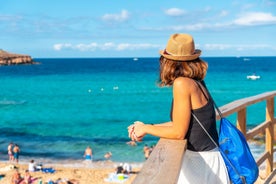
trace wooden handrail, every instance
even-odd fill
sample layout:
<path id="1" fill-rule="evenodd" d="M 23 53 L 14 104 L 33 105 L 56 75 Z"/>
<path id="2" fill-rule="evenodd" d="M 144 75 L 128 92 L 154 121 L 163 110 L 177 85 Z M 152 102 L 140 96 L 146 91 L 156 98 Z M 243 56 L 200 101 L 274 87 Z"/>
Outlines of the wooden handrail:
<path id="1" fill-rule="evenodd" d="M 234 101 L 223 106 L 219 108 L 222 113 L 225 117 L 240 111 L 241 110 L 246 108 L 247 106 L 252 105 L 259 102 L 263 101 L 267 99 L 272 98 L 276 95 L 276 91 L 270 91 L 272 92 L 268 92 L 260 94 L 255 96 L 249 97 Z M 219 115 L 217 113 L 217 119 L 219 119 Z"/>
<path id="2" fill-rule="evenodd" d="M 179 140 L 163 139 L 161 138 L 156 145 L 147 161 L 144 164 L 142 169 L 133 182 L 133 184 L 164 184 L 177 183 L 177 181 L 182 162 L 182 159 L 186 149 L 186 140 Z"/>
<path id="3" fill-rule="evenodd" d="M 276 151 L 273 149 L 274 137 L 274 126 L 276 122 L 275 118 L 274 105 L 274 99 L 276 95 L 276 91 L 271 91 L 254 96 L 245 98 L 238 100 L 232 102 L 219 108 L 223 116 L 226 117 L 232 114 L 237 113 L 237 126 L 244 134 L 247 140 L 253 139 L 256 135 L 261 134 L 265 134 L 265 150 L 261 157 L 257 159 L 257 163 L 259 167 L 266 160 L 266 177 L 272 172 L 273 168 L 273 153 Z M 140 172 L 136 177 L 133 183 L 136 184 L 152 183 L 153 184 L 157 183 L 160 184 L 173 184 L 177 182 L 178 177 L 181 166 L 183 155 L 185 154 L 186 146 L 186 140 L 178 140 L 160 139 L 157 144 L 150 156 L 148 160 L 144 163 L 143 167 Z M 262 123 L 251 130 L 247 132 L 246 125 L 247 117 L 247 113 L 246 108 L 251 105 L 258 103 L 266 100 L 266 120 Z M 221 119 L 217 113 L 216 119 Z"/>

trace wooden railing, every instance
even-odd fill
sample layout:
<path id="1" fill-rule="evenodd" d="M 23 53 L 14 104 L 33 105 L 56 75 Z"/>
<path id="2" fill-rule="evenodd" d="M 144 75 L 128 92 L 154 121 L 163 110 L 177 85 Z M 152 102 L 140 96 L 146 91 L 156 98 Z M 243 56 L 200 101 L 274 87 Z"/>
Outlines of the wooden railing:
<path id="1" fill-rule="evenodd" d="M 257 164 L 259 166 L 266 161 L 266 178 L 273 170 L 273 154 L 275 150 L 273 149 L 274 137 L 274 126 L 276 122 L 274 112 L 274 98 L 276 95 L 276 91 L 271 91 L 273 92 L 268 92 L 258 95 L 234 101 L 221 107 L 220 108 L 223 116 L 226 117 L 232 114 L 237 113 L 237 127 L 243 132 L 247 139 L 247 140 L 254 139 L 255 136 L 261 134 L 265 135 L 265 148 L 264 152 L 261 157 L 256 159 Z M 186 140 L 178 140 L 160 139 L 155 147 L 148 160 L 144 164 L 138 175 L 136 177 L 133 182 L 135 184 L 176 184 L 179 174 L 183 157 L 185 153 L 186 147 Z M 266 114 L 265 121 L 253 129 L 248 131 L 246 126 L 247 122 L 247 107 L 249 106 L 266 100 Z M 221 118 L 217 113 L 217 119 Z"/>

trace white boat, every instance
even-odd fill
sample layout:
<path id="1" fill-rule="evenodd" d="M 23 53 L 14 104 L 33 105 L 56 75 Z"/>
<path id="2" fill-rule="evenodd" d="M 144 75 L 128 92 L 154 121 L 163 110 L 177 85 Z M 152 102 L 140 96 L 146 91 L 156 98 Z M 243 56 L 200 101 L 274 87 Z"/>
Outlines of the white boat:
<path id="1" fill-rule="evenodd" d="M 138 61 L 138 58 L 133 58 L 134 61 Z"/>
<path id="2" fill-rule="evenodd" d="M 248 74 L 247 79 L 253 80 L 260 79 L 260 76 L 258 75 L 252 74 L 254 75 L 249 75 Z"/>

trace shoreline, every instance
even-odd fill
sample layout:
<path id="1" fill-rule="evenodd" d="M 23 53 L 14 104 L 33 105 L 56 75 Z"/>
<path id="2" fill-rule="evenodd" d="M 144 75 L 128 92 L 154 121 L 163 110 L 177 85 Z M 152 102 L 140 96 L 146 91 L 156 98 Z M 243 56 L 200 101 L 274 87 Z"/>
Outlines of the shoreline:
<path id="1" fill-rule="evenodd" d="M 43 163 L 42 168 L 50 168 L 56 171 L 53 173 L 46 173 L 41 171 L 31 172 L 30 173 L 33 179 L 38 181 L 32 183 L 37 183 L 41 179 L 43 184 L 51 180 L 56 181 L 59 179 L 69 181 L 74 184 L 81 184 L 92 183 L 99 184 L 122 183 L 118 180 L 117 182 L 111 182 L 111 180 L 107 181 L 108 178 L 113 174 L 114 174 L 116 169 L 121 163 L 117 162 L 109 161 L 96 161 L 72 160 L 61 161 L 51 160 L 53 161 L 48 160 L 48 161 Z M 22 178 L 24 176 L 24 172 L 28 169 L 29 160 L 22 159 L 19 163 L 4 161 L 0 161 L 0 176 L 4 176 L 0 179 L 0 183 L 10 183 L 12 179 L 12 175 L 17 171 L 21 174 Z M 141 168 L 144 163 L 129 163 L 132 167 L 132 173 L 125 178 L 123 183 L 130 183 L 131 183 Z M 61 184 L 66 183 L 65 181 Z"/>
<path id="2" fill-rule="evenodd" d="M 111 168 L 116 166 L 122 163 L 128 163 L 134 166 L 135 167 L 140 167 L 142 166 L 144 162 L 140 162 L 128 161 L 126 160 L 122 162 L 120 161 L 114 161 L 111 159 L 107 160 L 101 159 L 103 160 L 96 160 L 88 161 L 84 159 L 65 159 L 45 158 L 37 158 L 26 156 L 20 156 L 18 164 L 19 164 L 27 165 L 33 159 L 36 164 L 49 165 L 53 165 L 67 167 L 73 167 L 80 168 L 78 167 L 93 168 L 97 169 L 106 168 Z M 15 164 L 17 164 L 15 161 L 11 161 L 5 160 L 1 159 L 3 160 L 0 160 L 0 163 L 17 165 Z"/>

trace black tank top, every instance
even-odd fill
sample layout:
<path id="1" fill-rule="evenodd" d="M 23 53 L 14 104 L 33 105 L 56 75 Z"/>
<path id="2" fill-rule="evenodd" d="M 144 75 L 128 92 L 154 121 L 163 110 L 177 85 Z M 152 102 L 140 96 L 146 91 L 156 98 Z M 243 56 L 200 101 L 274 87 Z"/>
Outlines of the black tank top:
<path id="1" fill-rule="evenodd" d="M 208 151 L 214 149 L 216 146 L 211 140 L 193 116 L 191 115 L 189 127 L 187 133 L 185 137 L 186 140 L 187 138 L 187 149 L 191 150 L 192 151 Z M 205 94 L 201 87 L 198 83 L 198 81 L 196 81 L 199 87 L 207 99 L 208 100 L 207 104 L 202 107 L 197 109 L 193 109 L 192 111 L 211 136 L 215 141 L 218 145 L 218 135 L 216 127 L 216 116 L 213 104 L 211 98 Z M 171 120 L 173 121 L 172 115 L 173 109 L 173 102 L 172 100 L 171 113 Z M 200 83 L 206 88 L 205 84 L 202 80 Z"/>

